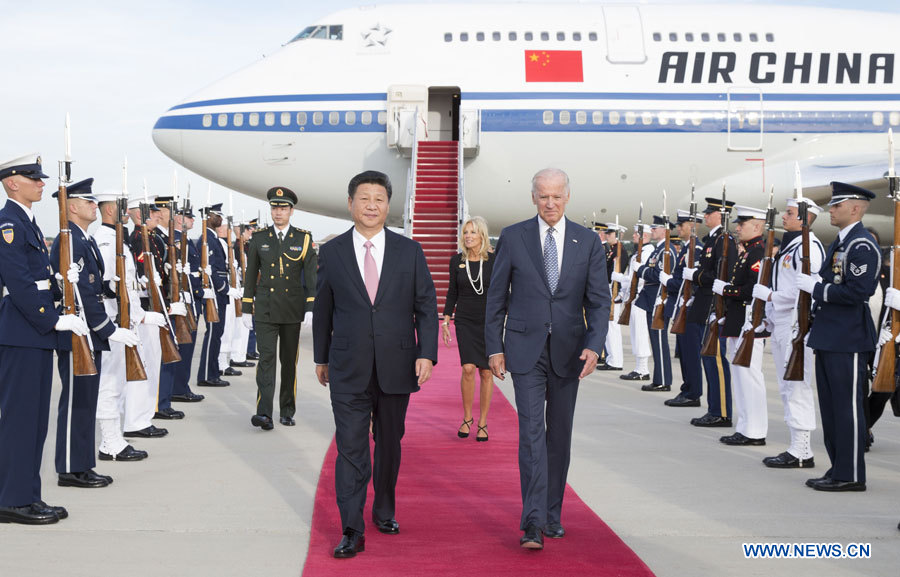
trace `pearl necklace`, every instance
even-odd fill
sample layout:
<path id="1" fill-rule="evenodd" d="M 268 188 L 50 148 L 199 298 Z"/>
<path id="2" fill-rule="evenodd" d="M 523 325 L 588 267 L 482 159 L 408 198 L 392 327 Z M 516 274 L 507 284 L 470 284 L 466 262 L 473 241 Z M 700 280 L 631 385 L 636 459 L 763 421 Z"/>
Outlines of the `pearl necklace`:
<path id="1" fill-rule="evenodd" d="M 473 280 L 470 270 L 469 263 L 469 259 L 466 259 L 465 266 L 467 274 L 468 280 L 474 291 L 478 295 L 482 295 L 484 291 L 484 285 L 482 276 L 483 268 L 483 261 L 479 259 L 479 271 L 477 277 Z M 478 286 L 475 286 L 477 282 Z"/>

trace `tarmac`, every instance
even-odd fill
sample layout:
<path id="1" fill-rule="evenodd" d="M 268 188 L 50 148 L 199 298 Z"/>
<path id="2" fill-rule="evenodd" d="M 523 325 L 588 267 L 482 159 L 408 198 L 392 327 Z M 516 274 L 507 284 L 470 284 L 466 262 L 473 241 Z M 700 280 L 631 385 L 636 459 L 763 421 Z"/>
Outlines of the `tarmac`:
<path id="1" fill-rule="evenodd" d="M 689 418 L 702 415 L 706 407 L 666 408 L 662 401 L 677 394 L 640 392 L 640 384 L 620 380 L 617 373 L 600 371 L 580 382 L 569 481 L 584 501 L 661 577 L 702 576 L 893 576 L 900 566 L 900 422 L 888 408 L 874 429 L 875 443 L 867 458 L 868 491 L 861 493 L 821 493 L 803 486 L 807 478 L 821 476 L 829 465 L 820 430 L 813 433 L 816 468 L 796 470 L 773 470 L 762 466 L 761 458 L 782 452 L 789 441 L 770 352 L 765 353 L 769 416 L 767 447 L 726 447 L 717 440 L 734 429 L 702 429 L 688 425 Z M 296 427 L 263 432 L 249 424 L 255 401 L 255 369 L 247 369 L 226 388 L 193 388 L 207 397 L 202 403 L 175 405 L 188 414 L 183 421 L 153 421 L 171 431 L 165 439 L 133 440 L 135 447 L 151 452 L 149 459 L 138 463 L 98 462 L 97 472 L 114 476 L 115 482 L 105 489 L 58 488 L 53 464 L 58 378 L 54 384 L 54 398 L 42 469 L 44 501 L 67 508 L 71 517 L 51 526 L 0 525 L 0 576 L 128 576 L 296 576 L 301 573 L 309 542 L 314 496 L 324 456 L 335 430 L 327 390 L 315 381 L 309 328 L 301 336 Z M 870 544 L 871 557 L 863 559 L 746 559 L 742 546 L 746 543 Z M 447 435 L 455 436 L 461 412 L 447 416 Z M 478 573 L 478 567 L 447 567 L 447 574 Z M 449 463 L 447 475 L 479 474 Z M 512 401 L 511 378 L 497 386 Z M 678 364 L 674 360 L 675 385 L 680 384 Z M 626 372 L 632 368 L 626 341 Z"/>

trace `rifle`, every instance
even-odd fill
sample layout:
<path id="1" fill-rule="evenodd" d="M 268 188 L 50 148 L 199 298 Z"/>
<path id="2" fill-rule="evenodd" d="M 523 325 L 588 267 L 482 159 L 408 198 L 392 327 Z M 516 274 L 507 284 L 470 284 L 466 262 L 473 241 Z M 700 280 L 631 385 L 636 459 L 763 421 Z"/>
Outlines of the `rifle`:
<path id="1" fill-rule="evenodd" d="M 180 255 L 180 260 L 183 266 L 189 263 L 188 256 L 188 242 L 187 231 L 182 224 L 181 236 Z M 192 302 L 191 306 L 187 306 L 187 313 L 186 318 L 189 330 L 192 332 L 196 331 L 198 327 L 196 318 L 194 312 Z M 183 269 L 180 278 L 180 283 L 182 290 L 187 291 L 190 295 L 192 288 L 188 274 Z M 189 197 L 190 195 L 190 187 L 188 183 L 188 189 L 187 198 L 184 199 L 183 205 L 183 214 L 187 214 L 191 209 Z"/>
<path id="2" fill-rule="evenodd" d="M 146 222 L 149 218 L 149 204 L 141 204 L 142 217 L 141 230 L 143 249 L 143 255 L 144 273 L 147 279 L 147 290 L 153 312 L 165 315 L 161 293 L 155 282 L 156 273 L 153 255 L 150 249 L 149 234 Z M 170 325 L 167 318 L 167 325 L 159 327 L 160 342 L 162 353 L 162 363 L 167 364 L 181 361 L 181 356 L 170 332 Z"/>
<path id="3" fill-rule="evenodd" d="M 658 298 L 661 302 L 655 306 L 651 326 L 655 330 L 661 330 L 665 328 L 664 311 L 665 307 L 665 303 L 668 297 L 668 291 L 665 283 L 660 283 L 660 287 L 658 293 Z M 663 207 L 662 216 L 665 221 L 666 230 L 664 254 L 663 259 L 663 271 L 668 275 L 671 271 L 670 257 L 671 243 L 671 234 L 666 209 L 666 191 L 663 189 Z"/>
<path id="4" fill-rule="evenodd" d="M 788 361 L 783 379 L 787 381 L 800 381 L 804 380 L 805 350 L 805 341 L 811 326 L 811 294 L 801 290 L 798 295 L 797 304 L 797 333 L 791 343 L 791 354 Z M 810 248 L 808 216 L 808 206 L 803 200 L 800 176 L 799 165 L 795 164 L 795 197 L 798 201 L 798 217 L 801 222 L 802 232 L 801 272 L 807 275 L 811 274 Z"/>
<path id="5" fill-rule="evenodd" d="M 675 316 L 670 332 L 673 334 L 683 334 L 686 330 L 687 315 L 688 303 L 693 295 L 693 283 L 691 279 L 682 279 L 681 296 L 682 301 Z M 694 258 L 696 247 L 696 215 L 697 207 L 694 196 L 695 192 L 694 186 L 692 184 L 690 210 L 690 237 L 688 245 L 688 252 L 686 256 L 686 266 L 689 268 L 694 268 Z"/>
<path id="6" fill-rule="evenodd" d="M 629 325 L 630 321 L 631 311 L 633 303 L 637 296 L 638 278 L 637 270 L 635 270 L 632 275 L 629 298 L 623 305 L 623 309 L 618 320 L 618 325 Z M 639 212 L 639 216 L 637 225 L 639 237 L 637 251 L 635 256 L 637 265 L 641 263 L 641 256 L 644 242 L 643 239 L 643 230 L 642 216 L 643 204 L 641 201 Z"/>
<path id="7" fill-rule="evenodd" d="M 207 238 L 208 220 L 208 213 L 209 207 L 204 207 L 201 212 L 202 217 L 201 252 L 201 269 L 202 285 L 204 292 L 212 286 L 211 280 L 206 272 L 208 265 L 208 242 Z M 214 298 L 206 299 L 205 306 L 205 318 L 208 323 L 215 323 L 219 322 L 219 318 L 216 299 Z"/>
<path id="8" fill-rule="evenodd" d="M 119 279 L 116 289 L 118 305 L 118 323 L 121 328 L 133 329 L 130 317 L 130 296 L 128 290 L 126 259 L 124 248 L 124 242 L 125 234 L 123 224 L 123 220 L 128 218 L 127 206 L 128 200 L 126 194 L 117 199 L 117 216 L 115 229 L 116 237 L 116 275 Z M 126 372 L 126 381 L 132 382 L 146 380 L 147 376 L 142 360 L 136 347 L 132 346 L 125 346 Z"/>
<path id="9" fill-rule="evenodd" d="M 757 328 L 762 324 L 765 312 L 766 301 L 759 299 L 754 299 L 752 307 L 751 322 L 751 328 L 743 332 L 741 343 L 734 356 L 732 364 L 736 366 L 749 367 L 752 359 L 753 347 Z M 771 283 L 775 257 L 774 241 L 775 237 L 774 222 L 776 212 L 773 206 L 774 187 L 771 188 L 769 198 L 769 204 L 767 210 L 767 234 L 764 259 L 758 275 L 757 283 L 767 286 Z"/>
<path id="10" fill-rule="evenodd" d="M 895 375 L 897 348 L 895 340 L 900 332 L 900 312 L 889 307 L 891 339 L 882 346 L 877 369 L 872 386 L 872 392 L 892 393 L 895 389 Z M 894 231 L 891 249 L 891 288 L 900 288 L 900 269 L 897 265 L 897 260 L 900 255 L 900 196 L 900 177 L 896 176 L 894 168 L 893 139 L 892 131 L 889 128 L 889 162 L 887 179 L 889 184 L 889 197 L 894 203 Z"/>
<path id="11" fill-rule="evenodd" d="M 719 332 L 719 320 L 725 317 L 725 301 L 723 295 L 716 295 L 713 302 L 715 314 L 708 324 L 701 349 L 701 356 L 715 357 L 720 353 Z M 729 237 L 725 186 L 723 185 L 721 214 L 723 231 L 722 236 L 722 252 L 719 262 L 718 280 L 727 281 L 729 272 L 728 268 Z"/>
<path id="12" fill-rule="evenodd" d="M 614 272 L 621 273 L 622 245 L 622 240 L 619 236 L 619 221 L 617 213 L 615 223 L 616 227 L 615 232 L 617 237 L 616 250 L 616 255 L 614 263 Z M 609 318 L 610 322 L 615 320 L 615 303 L 620 287 L 620 283 L 614 280 L 611 287 L 611 302 Z"/>
<path id="13" fill-rule="evenodd" d="M 59 221 L 59 273 L 62 278 L 63 314 L 70 315 L 80 314 L 81 306 L 80 297 L 75 286 L 70 283 L 67 277 L 68 270 L 72 265 L 72 248 L 67 209 L 67 186 L 71 181 L 71 163 L 69 124 L 69 116 L 67 112 L 65 124 L 65 160 L 59 162 L 59 178 L 58 199 Z M 93 355 L 92 345 L 89 341 L 87 336 L 77 335 L 72 331 L 71 335 L 72 355 L 72 375 L 77 376 L 89 376 L 98 374 Z"/>
<path id="14" fill-rule="evenodd" d="M 233 228 L 232 214 L 227 217 L 227 226 L 226 241 L 228 256 L 228 263 L 230 282 L 230 286 L 233 288 L 237 288 L 237 275 L 234 260 L 234 245 L 232 240 Z M 234 299 L 234 315 L 236 318 L 242 316 L 241 306 L 241 299 Z"/>
<path id="15" fill-rule="evenodd" d="M 177 203 L 174 199 L 169 203 L 169 214 L 167 244 L 167 256 L 170 269 L 169 280 L 170 298 L 170 302 L 175 303 L 180 302 L 181 298 L 181 292 L 179 278 L 177 271 L 178 255 L 174 240 L 175 224 L 174 215 Z M 173 315 L 175 334 L 177 341 L 182 344 L 192 343 L 191 332 L 186 316 L 177 315 Z"/>

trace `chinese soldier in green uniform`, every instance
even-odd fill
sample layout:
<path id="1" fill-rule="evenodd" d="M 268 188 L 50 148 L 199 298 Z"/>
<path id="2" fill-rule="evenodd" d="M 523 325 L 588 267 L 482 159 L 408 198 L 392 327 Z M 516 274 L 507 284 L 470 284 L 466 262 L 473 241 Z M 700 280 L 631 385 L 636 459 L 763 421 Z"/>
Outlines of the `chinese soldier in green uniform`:
<path id="1" fill-rule="evenodd" d="M 265 430 L 273 429 L 273 401 L 276 371 L 276 352 L 281 365 L 281 385 L 279 397 L 280 424 L 293 427 L 296 396 L 296 367 L 298 359 L 300 327 L 302 323 L 310 324 L 315 295 L 317 262 L 311 233 L 291 226 L 290 219 L 298 199 L 295 193 L 283 186 L 269 189 L 267 194 L 274 224 L 253 234 L 247 246 L 247 266 L 242 306 L 242 322 L 252 327 L 255 320 L 259 360 L 256 378 L 258 389 L 256 414 L 250 419 L 252 424 Z"/>

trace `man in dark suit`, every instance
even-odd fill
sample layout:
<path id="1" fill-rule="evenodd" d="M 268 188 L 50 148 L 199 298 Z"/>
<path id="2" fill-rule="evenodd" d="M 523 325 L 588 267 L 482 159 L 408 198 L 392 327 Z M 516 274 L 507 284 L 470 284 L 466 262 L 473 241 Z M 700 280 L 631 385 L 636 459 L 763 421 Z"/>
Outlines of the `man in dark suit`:
<path id="1" fill-rule="evenodd" d="M 400 462 L 400 450 L 409 395 L 427 381 L 437 360 L 438 322 L 435 290 L 421 245 L 384 228 L 392 189 L 387 175 L 369 170 L 350 179 L 348 206 L 355 227 L 320 247 L 316 295 L 313 312 L 314 357 L 318 380 L 324 387 L 331 383 L 331 398 L 336 428 L 337 459 L 335 464 L 337 501 L 344 535 L 334 552 L 336 558 L 348 558 L 365 549 L 363 513 L 368 482 L 373 475 L 369 449 L 369 426 L 371 421 L 375 445 L 373 522 L 380 533 L 397 534 L 400 527 L 394 518 L 396 486 Z"/>
<path id="2" fill-rule="evenodd" d="M 568 177 L 559 169 L 546 169 L 537 173 L 532 180 L 532 199 L 538 210 L 538 217 L 506 227 L 499 238 L 486 308 L 485 342 L 492 373 L 502 380 L 508 367 L 512 374 L 519 420 L 519 462 L 523 509 L 520 528 L 525 532 L 519 544 L 528 549 L 543 549 L 543 534 L 558 539 L 565 534 L 560 519 L 569 461 L 574 410 L 579 380 L 594 372 L 607 332 L 610 301 L 604 250 L 598 235 L 564 217 L 564 211 L 570 195 Z"/>

